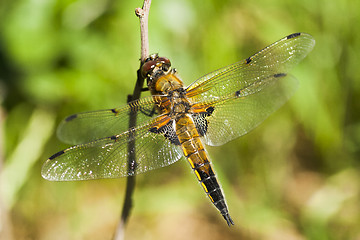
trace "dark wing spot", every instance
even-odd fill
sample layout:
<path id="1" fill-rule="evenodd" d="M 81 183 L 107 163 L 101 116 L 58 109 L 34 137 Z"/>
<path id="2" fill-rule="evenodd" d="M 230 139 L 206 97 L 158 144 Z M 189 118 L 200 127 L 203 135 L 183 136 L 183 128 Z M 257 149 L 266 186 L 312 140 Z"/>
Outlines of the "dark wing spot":
<path id="1" fill-rule="evenodd" d="M 115 142 L 118 138 L 118 135 L 114 135 L 110 137 L 111 140 L 115 140 Z"/>
<path id="2" fill-rule="evenodd" d="M 198 132 L 201 137 L 205 135 L 207 131 L 208 127 L 208 122 L 206 118 L 210 116 L 214 112 L 215 108 L 211 106 L 206 109 L 206 113 L 202 113 L 194 115 L 193 114 L 193 118 L 195 125 L 195 126 Z"/>
<path id="3" fill-rule="evenodd" d="M 250 57 L 246 59 L 246 64 L 248 64 L 252 61 L 251 57 Z"/>
<path id="4" fill-rule="evenodd" d="M 198 132 L 201 137 L 205 135 L 207 131 L 208 127 L 208 121 L 206 119 L 207 116 L 209 116 L 209 114 L 204 113 L 206 114 L 198 114 L 193 116 L 193 121 L 194 119 L 195 126 Z"/>
<path id="5" fill-rule="evenodd" d="M 72 120 L 76 118 L 77 118 L 78 115 L 76 114 L 74 114 L 69 116 L 64 120 L 67 122 Z"/>
<path id="6" fill-rule="evenodd" d="M 160 130 L 168 140 L 170 140 L 171 143 L 176 145 L 180 145 L 180 142 L 176 133 L 175 129 L 173 127 L 172 121 L 171 121 L 168 123 L 160 129 Z"/>
<path id="7" fill-rule="evenodd" d="M 49 156 L 49 160 L 53 160 L 55 158 L 60 156 L 65 153 L 65 150 L 63 150 L 61 151 L 56 153 L 50 157 Z"/>
<path id="8" fill-rule="evenodd" d="M 115 114 L 116 114 L 120 113 L 115 109 L 111 109 L 111 112 Z"/>
<path id="9" fill-rule="evenodd" d="M 214 107 L 210 106 L 212 107 L 208 107 L 206 110 L 206 112 L 207 112 L 209 116 L 213 113 L 214 109 Z"/>
<path id="10" fill-rule="evenodd" d="M 152 127 L 154 128 L 150 128 L 149 131 L 153 133 L 159 133 L 159 131 L 157 127 Z"/>
<path id="11" fill-rule="evenodd" d="M 180 145 L 180 142 L 177 135 L 175 130 L 173 127 L 173 121 L 169 121 L 167 124 L 159 128 L 155 127 L 149 129 L 149 131 L 158 134 L 163 134 L 165 138 L 169 140 L 172 144 L 176 145 Z"/>
<path id="12" fill-rule="evenodd" d="M 274 76 L 275 78 L 284 77 L 288 74 L 284 73 L 276 73 L 278 74 L 274 74 Z"/>
<path id="13" fill-rule="evenodd" d="M 301 35 L 301 33 L 294 33 L 289 35 L 285 38 L 290 39 Z"/>

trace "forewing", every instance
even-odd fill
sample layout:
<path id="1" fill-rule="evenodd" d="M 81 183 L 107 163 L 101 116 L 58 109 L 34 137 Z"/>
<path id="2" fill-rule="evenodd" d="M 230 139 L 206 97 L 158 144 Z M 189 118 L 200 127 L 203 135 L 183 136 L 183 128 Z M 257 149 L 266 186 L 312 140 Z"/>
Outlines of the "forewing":
<path id="1" fill-rule="evenodd" d="M 222 96 L 234 93 L 239 90 L 244 88 L 262 79 L 266 79 L 276 74 L 287 73 L 291 68 L 297 64 L 313 49 L 315 42 L 312 36 L 305 33 L 294 33 L 276 42 L 250 57 L 244 60 L 212 72 L 202 77 L 189 86 L 187 90 L 187 96 L 194 102 L 200 102 L 206 100 L 215 100 Z"/>
<path id="2" fill-rule="evenodd" d="M 245 134 L 252 130 L 268 117 L 272 113 L 284 104 L 293 94 L 297 88 L 297 80 L 290 75 L 282 74 L 274 75 L 257 82 L 241 90 L 223 97 L 215 101 L 204 102 L 205 105 L 212 106 L 214 110 L 211 115 L 208 116 L 204 122 L 207 124 L 206 131 L 204 138 L 205 143 L 209 145 L 216 146 L 221 145 L 227 142 Z"/>
<path id="3" fill-rule="evenodd" d="M 147 124 L 122 134 L 97 140 L 92 142 L 71 147 L 56 154 L 49 158 L 44 164 L 42 170 L 42 175 L 44 179 L 55 181 L 62 181 L 85 180 L 103 178 L 116 178 L 129 176 L 141 173 L 158 168 L 170 165 L 180 159 L 182 155 L 181 149 L 177 146 L 171 143 L 163 134 L 155 133 L 148 131 L 152 124 Z M 128 156 L 134 151 L 127 148 L 130 141 L 135 141 L 135 154 L 136 164 L 128 162 Z M 131 166 L 136 166 L 135 171 L 131 170 Z"/>
<path id="4" fill-rule="evenodd" d="M 125 106 L 126 107 L 80 113 L 74 114 L 68 117 L 61 122 L 57 130 L 58 138 L 62 141 L 69 144 L 82 144 L 122 133 L 129 129 L 130 115 L 136 115 L 136 122 L 135 126 L 138 126 L 157 115 L 155 104 L 157 96 L 151 96 L 130 103 Z"/>

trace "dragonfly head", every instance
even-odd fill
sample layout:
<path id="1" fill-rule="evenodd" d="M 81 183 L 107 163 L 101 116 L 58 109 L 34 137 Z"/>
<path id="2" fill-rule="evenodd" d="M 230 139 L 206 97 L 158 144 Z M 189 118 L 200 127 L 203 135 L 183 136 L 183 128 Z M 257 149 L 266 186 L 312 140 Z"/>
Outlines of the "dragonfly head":
<path id="1" fill-rule="evenodd" d="M 141 68 L 141 73 L 143 77 L 147 79 L 149 85 L 152 80 L 156 79 L 161 76 L 167 74 L 172 71 L 171 70 L 171 63 L 169 59 L 165 57 L 159 57 L 158 54 L 151 54 L 145 61 Z"/>

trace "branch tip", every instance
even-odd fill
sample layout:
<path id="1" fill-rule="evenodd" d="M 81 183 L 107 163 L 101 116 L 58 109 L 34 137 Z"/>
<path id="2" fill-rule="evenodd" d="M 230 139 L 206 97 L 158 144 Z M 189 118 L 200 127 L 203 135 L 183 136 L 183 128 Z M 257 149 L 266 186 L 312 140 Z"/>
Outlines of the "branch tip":
<path id="1" fill-rule="evenodd" d="M 144 17 L 144 10 L 141 8 L 136 8 L 135 11 L 136 16 L 140 18 Z"/>

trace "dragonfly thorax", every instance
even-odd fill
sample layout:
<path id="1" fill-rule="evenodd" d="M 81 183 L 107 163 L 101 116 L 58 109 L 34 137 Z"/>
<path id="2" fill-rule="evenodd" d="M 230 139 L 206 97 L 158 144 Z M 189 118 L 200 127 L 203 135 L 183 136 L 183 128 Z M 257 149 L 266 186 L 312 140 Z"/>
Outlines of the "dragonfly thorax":
<path id="1" fill-rule="evenodd" d="M 188 113 L 190 109 L 190 105 L 188 101 L 180 101 L 175 103 L 174 103 L 172 107 L 171 113 L 175 115 L 177 115 L 183 113 Z"/>
<path id="2" fill-rule="evenodd" d="M 188 113 L 190 109 L 190 103 L 186 96 L 186 92 L 181 86 L 180 88 L 170 91 L 167 97 L 170 101 L 171 105 L 171 114 Z"/>

